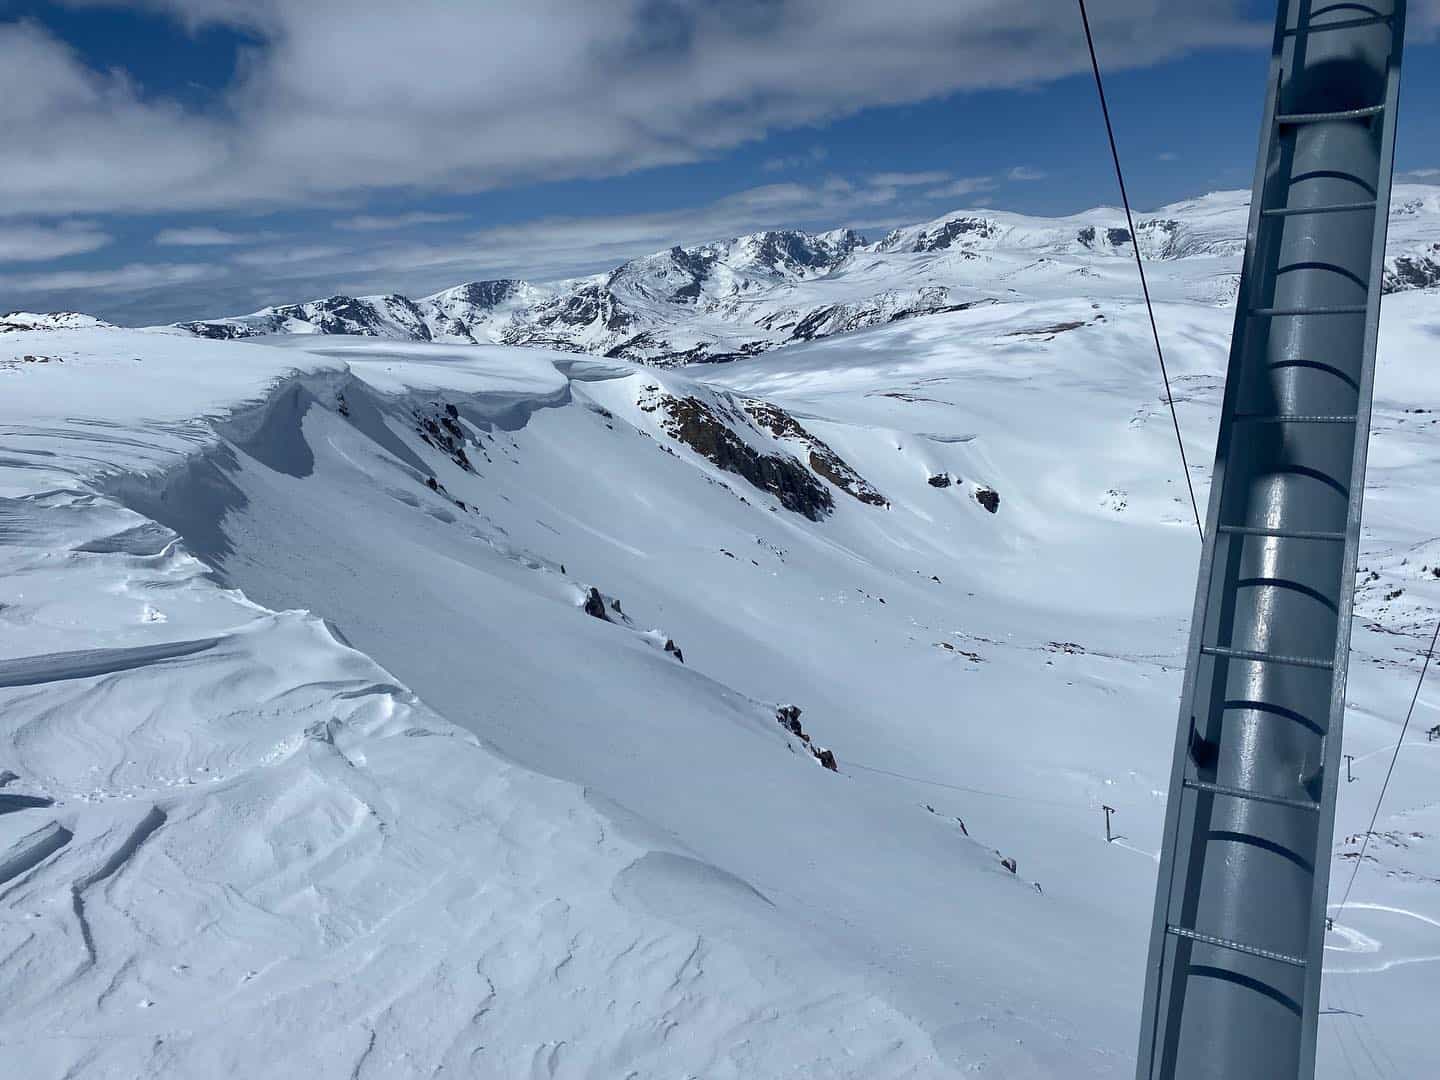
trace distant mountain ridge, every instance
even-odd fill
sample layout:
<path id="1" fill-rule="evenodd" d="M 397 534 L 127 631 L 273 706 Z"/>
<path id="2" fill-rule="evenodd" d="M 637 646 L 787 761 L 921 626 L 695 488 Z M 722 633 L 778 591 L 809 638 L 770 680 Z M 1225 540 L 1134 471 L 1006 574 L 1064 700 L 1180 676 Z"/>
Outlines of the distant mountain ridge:
<path id="1" fill-rule="evenodd" d="M 1069 295 L 1130 297 L 1134 292 L 1131 234 L 1120 211 L 1103 208 L 1068 217 L 1042 218 L 974 208 L 892 231 L 874 243 L 849 228 L 817 233 L 782 228 L 689 247 L 677 247 L 624 262 L 606 273 L 546 284 L 507 279 L 468 282 L 419 299 L 396 294 L 362 297 L 339 296 L 271 307 L 249 315 L 178 323 L 179 328 L 211 339 L 297 333 L 354 334 L 399 340 L 539 346 L 663 365 L 736 359 L 794 342 L 990 302 Z M 1157 297 L 1227 303 L 1233 299 L 1248 220 L 1247 194 L 1225 191 L 1165 207 L 1135 223 L 1143 256 L 1171 266 L 1157 283 Z M 1440 188 L 1398 185 L 1394 194 L 1384 287 L 1387 292 L 1440 286 Z"/>

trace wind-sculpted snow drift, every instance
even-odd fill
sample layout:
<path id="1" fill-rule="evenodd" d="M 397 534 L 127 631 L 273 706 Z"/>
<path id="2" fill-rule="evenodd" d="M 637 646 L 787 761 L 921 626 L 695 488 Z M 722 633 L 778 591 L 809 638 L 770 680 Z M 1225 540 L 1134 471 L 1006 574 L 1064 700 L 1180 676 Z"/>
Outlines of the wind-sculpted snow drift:
<path id="1" fill-rule="evenodd" d="M 985 302 L 681 371 L 571 352 L 330 333 L 212 342 L 178 330 L 129 331 L 49 316 L 12 316 L 0 343 L 0 1053 L 17 1076 L 494 1076 L 1121 1077 L 1129 1074 L 1196 544 L 1141 309 L 1116 289 L 1067 299 L 1088 276 L 989 290 Z M 1434 293 L 1412 289 L 1387 297 L 1347 732 L 1358 781 L 1341 787 L 1335 877 L 1350 869 L 1440 595 L 1432 484 L 1440 426 Z M 1439 757 L 1408 744 L 1327 961 L 1322 1076 L 1377 1053 L 1401 1076 L 1426 1073 L 1430 1033 L 1415 1011 L 1440 955 Z M 1209 460 L 1231 311 L 1195 297 L 1186 254 L 1157 268 L 1160 319 L 1192 462 Z M 1005 233 L 944 222 L 893 236 L 875 258 L 942 253 L 976 263 Z M 839 235 L 767 254 L 799 279 L 867 252 Z M 1183 228 L 1154 227 L 1141 244 L 1194 244 Z M 1125 247 L 1099 223 L 1078 248 Z M 1120 842 L 1106 845 L 1101 804 L 1115 808 Z M 695 263 L 713 281 L 726 258 Z"/>

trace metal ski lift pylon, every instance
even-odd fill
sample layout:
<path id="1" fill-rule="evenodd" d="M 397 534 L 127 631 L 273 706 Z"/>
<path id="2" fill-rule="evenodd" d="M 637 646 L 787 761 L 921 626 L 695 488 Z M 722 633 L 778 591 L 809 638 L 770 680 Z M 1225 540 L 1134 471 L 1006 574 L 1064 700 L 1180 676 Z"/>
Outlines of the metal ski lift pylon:
<path id="1" fill-rule="evenodd" d="M 1138 1080 L 1307 1080 L 1314 1075 L 1320 983 L 1349 641 L 1383 272 L 1406 0 L 1282 0 L 1278 15 L 1186 666 L 1150 943 L 1137 1071 Z"/>

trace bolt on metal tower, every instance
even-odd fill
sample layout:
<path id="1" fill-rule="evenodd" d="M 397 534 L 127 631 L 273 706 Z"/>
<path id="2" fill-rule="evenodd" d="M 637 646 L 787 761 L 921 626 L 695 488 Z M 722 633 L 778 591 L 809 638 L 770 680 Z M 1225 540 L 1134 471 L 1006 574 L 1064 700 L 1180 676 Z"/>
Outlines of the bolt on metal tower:
<path id="1" fill-rule="evenodd" d="M 1327 895 L 1351 618 L 1390 192 L 1405 0 L 1282 0 L 1278 16 L 1187 660 L 1150 945 L 1137 1074 L 1139 1080 L 1300 1080 L 1313 1076 Z"/>

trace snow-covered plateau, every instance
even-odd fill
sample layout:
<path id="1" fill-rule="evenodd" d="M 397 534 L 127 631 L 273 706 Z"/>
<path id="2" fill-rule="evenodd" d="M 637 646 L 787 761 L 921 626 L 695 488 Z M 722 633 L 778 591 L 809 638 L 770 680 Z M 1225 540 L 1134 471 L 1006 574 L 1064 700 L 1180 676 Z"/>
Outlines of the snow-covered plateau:
<path id="1" fill-rule="evenodd" d="M 770 233 L 656 255 L 582 282 L 467 284 L 429 298 L 339 298 L 173 327 L 121 329 L 78 315 L 0 315 L 0 1056 L 7 1076 L 30 1078 L 889 1077 L 1121 1078 L 1133 1075 L 1143 968 L 1198 544 L 1121 215 L 1107 210 L 1051 221 L 975 209 L 865 243 L 852 233 Z M 1440 291 L 1440 195 L 1434 187 L 1395 190 L 1345 733 L 1355 781 L 1341 784 L 1331 883 L 1337 895 L 1354 866 L 1440 604 Z M 1320 1075 L 1421 1077 L 1435 1066 L 1427 1009 L 1440 966 L 1440 746 L 1434 685 L 1423 692 L 1363 865 L 1326 949 Z M 1195 483 L 1204 504 L 1229 338 L 1246 200 L 1231 192 L 1168 207 L 1138 223 Z"/>

